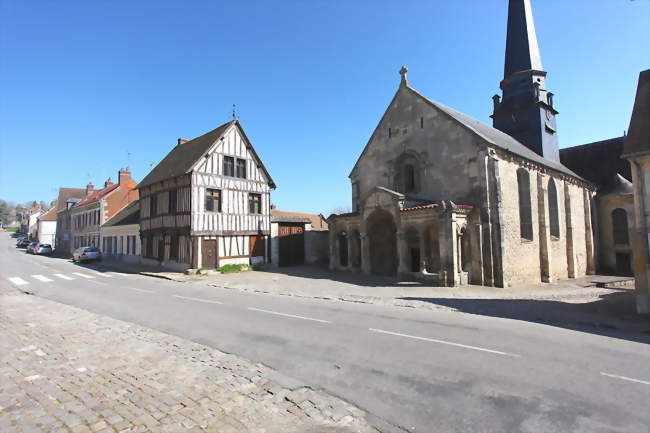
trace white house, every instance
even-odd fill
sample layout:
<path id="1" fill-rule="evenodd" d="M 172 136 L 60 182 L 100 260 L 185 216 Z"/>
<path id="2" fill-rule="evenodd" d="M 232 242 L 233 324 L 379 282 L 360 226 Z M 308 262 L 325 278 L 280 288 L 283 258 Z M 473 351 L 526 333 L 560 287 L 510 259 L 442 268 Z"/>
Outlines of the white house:
<path id="1" fill-rule="evenodd" d="M 101 226 L 100 230 L 101 244 L 101 250 L 103 254 L 103 258 L 109 260 L 118 260 L 131 263 L 139 263 L 141 258 L 141 245 L 139 219 L 139 201 L 136 200 L 131 202 Z"/>
<path id="2" fill-rule="evenodd" d="M 54 248 L 56 234 L 57 218 L 57 208 L 56 203 L 51 209 L 37 217 L 37 227 L 36 236 L 39 242 L 45 244 L 51 244 Z"/>

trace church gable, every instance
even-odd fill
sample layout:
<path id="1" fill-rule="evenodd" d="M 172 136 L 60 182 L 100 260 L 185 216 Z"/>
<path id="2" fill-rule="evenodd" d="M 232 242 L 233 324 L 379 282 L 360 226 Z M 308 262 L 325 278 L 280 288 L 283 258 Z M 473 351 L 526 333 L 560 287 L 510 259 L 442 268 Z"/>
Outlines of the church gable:
<path id="1" fill-rule="evenodd" d="M 353 186 L 353 207 L 359 206 L 359 200 L 376 187 L 383 187 L 403 193 L 409 196 L 427 200 L 456 200 L 460 202 L 468 202 L 472 187 L 470 178 L 478 176 L 476 164 L 470 164 L 476 157 L 477 147 L 483 143 L 479 136 L 460 124 L 443 111 L 433 105 L 403 82 L 394 97 L 357 162 L 350 176 Z"/>

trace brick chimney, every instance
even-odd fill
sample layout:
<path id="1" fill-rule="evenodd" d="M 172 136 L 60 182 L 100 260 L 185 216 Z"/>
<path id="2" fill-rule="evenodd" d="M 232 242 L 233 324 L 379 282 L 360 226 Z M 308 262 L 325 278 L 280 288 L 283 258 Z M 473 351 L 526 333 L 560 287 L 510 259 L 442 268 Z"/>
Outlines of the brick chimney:
<path id="1" fill-rule="evenodd" d="M 185 143 L 190 140 L 183 138 L 178 138 L 177 143 L 178 147 L 179 146 Z"/>
<path id="2" fill-rule="evenodd" d="M 94 184 L 93 186 L 92 182 L 89 182 L 86 187 L 86 196 L 87 196 L 94 191 Z"/>
<path id="3" fill-rule="evenodd" d="M 119 185 L 123 185 L 127 182 L 132 180 L 130 170 L 127 168 L 123 168 L 119 170 L 118 175 L 118 183 Z"/>
<path id="4" fill-rule="evenodd" d="M 110 177 L 105 181 L 104 186 L 104 188 L 106 188 L 113 185 L 114 183 Z"/>

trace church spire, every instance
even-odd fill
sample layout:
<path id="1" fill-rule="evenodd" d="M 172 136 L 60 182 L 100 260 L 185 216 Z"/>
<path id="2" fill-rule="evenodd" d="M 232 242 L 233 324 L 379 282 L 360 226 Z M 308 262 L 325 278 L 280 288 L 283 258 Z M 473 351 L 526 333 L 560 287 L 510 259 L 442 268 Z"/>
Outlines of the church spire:
<path id="1" fill-rule="evenodd" d="M 509 0 L 508 23 L 504 75 L 504 79 L 518 72 L 528 70 L 543 70 L 541 59 L 535 28 L 530 0 Z"/>
<path id="2" fill-rule="evenodd" d="M 508 134 L 538 154 L 552 161 L 559 162 L 559 151 L 555 117 L 558 113 L 553 106 L 553 94 L 546 89 L 546 74 L 543 70 L 532 13 L 531 0 L 509 0 L 508 20 L 504 77 L 500 84 L 502 91 L 502 98 L 497 95 L 493 96 L 494 110 L 492 117 L 494 127 Z"/>

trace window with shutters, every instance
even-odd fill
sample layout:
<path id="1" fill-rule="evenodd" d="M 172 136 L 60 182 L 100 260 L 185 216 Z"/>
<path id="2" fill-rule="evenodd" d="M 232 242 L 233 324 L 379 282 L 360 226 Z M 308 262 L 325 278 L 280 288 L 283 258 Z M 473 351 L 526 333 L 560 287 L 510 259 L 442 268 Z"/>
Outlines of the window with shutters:
<path id="1" fill-rule="evenodd" d="M 223 175 L 233 177 L 234 175 L 234 158 L 229 156 L 224 156 L 223 163 Z"/>
<path id="2" fill-rule="evenodd" d="M 552 237 L 559 238 L 560 236 L 559 211 L 558 202 L 558 196 L 557 191 L 554 180 L 550 178 L 548 186 L 549 217 L 550 234 Z"/>
<path id="3" fill-rule="evenodd" d="M 214 189 L 206 189 L 205 198 L 205 210 L 212 212 L 221 212 L 221 191 Z"/>
<path id="4" fill-rule="evenodd" d="M 530 180 L 528 170 L 521 168 L 517 170 L 518 191 L 519 205 L 520 229 L 520 237 L 527 240 L 533 240 L 533 229 L 531 203 Z"/>
<path id="5" fill-rule="evenodd" d="M 250 193 L 249 196 L 249 213 L 252 214 L 261 214 L 261 196 L 260 194 Z"/>

